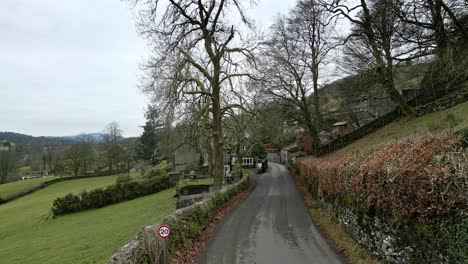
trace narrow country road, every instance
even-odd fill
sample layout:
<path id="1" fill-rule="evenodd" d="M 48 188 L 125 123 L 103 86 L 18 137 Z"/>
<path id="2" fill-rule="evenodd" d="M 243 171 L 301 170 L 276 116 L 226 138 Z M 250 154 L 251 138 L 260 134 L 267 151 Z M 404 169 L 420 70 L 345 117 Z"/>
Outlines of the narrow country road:
<path id="1" fill-rule="evenodd" d="M 230 214 L 225 217 L 217 226 L 205 250 L 198 259 L 199 263 L 216 264 L 252 263 L 259 264 L 291 264 L 312 263 L 317 264 L 324 263 L 342 263 L 340 256 L 331 248 L 320 234 L 312 222 L 308 214 L 307 209 L 296 187 L 285 166 L 270 162 L 270 167 L 266 173 L 253 176 L 257 184 L 256 188 L 244 202 Z"/>

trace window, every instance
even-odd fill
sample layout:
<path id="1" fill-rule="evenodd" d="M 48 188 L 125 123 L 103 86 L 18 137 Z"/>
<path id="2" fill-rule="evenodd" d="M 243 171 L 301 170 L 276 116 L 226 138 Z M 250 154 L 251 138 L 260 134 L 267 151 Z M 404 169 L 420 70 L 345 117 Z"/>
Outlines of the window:
<path id="1" fill-rule="evenodd" d="M 252 158 L 242 158 L 242 165 L 253 165 L 254 163 L 254 159 Z"/>

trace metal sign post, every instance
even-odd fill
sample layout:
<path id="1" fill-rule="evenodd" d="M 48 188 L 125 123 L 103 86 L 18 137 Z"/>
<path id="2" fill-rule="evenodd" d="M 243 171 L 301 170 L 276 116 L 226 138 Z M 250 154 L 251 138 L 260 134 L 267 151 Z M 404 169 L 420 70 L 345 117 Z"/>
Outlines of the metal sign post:
<path id="1" fill-rule="evenodd" d="M 166 239 L 163 239 L 163 263 L 166 264 L 167 264 L 166 248 Z"/>
<path id="2" fill-rule="evenodd" d="M 163 225 L 158 228 L 158 236 L 163 239 L 163 245 L 162 243 L 163 249 L 163 258 L 164 264 L 167 264 L 167 255 L 166 240 L 170 235 L 170 230 L 169 226 L 165 225 Z"/>

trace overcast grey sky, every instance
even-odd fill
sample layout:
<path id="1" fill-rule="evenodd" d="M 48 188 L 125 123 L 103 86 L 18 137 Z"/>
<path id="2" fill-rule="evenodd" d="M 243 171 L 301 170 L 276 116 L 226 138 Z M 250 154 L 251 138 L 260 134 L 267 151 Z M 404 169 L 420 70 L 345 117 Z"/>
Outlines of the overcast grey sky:
<path id="1" fill-rule="evenodd" d="M 38 136 L 63 136 L 102 131 L 105 126 L 112 121 L 118 122 L 123 130 L 125 136 L 137 136 L 142 132 L 140 127 L 144 122 L 143 113 L 148 100 L 137 88 L 140 64 L 147 55 L 144 41 L 140 38 L 135 29 L 133 12 L 125 2 L 117 0 L 2 0 L 0 14 L 0 131 L 10 131 Z M 259 0 L 257 5 L 248 12 L 261 25 L 266 27 L 279 12 L 284 13 L 295 4 L 295 0 Z"/>

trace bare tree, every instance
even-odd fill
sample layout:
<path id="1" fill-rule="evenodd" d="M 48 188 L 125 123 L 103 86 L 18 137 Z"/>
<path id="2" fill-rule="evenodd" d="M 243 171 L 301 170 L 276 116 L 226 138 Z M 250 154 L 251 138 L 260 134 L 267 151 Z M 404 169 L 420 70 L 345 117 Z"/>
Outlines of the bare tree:
<path id="1" fill-rule="evenodd" d="M 463 24 L 462 19 L 468 15 L 468 2 L 460 0 L 445 1 L 443 0 L 401 0 L 399 5 L 394 10 L 404 24 L 401 31 L 401 36 L 409 46 L 413 47 L 414 52 L 413 56 L 408 56 L 406 59 L 435 55 L 435 60 L 427 74 L 426 79 L 431 79 L 429 85 L 441 87 L 445 84 L 448 88 L 459 80 L 463 78 L 466 65 L 461 57 L 466 56 L 465 46 L 468 41 L 467 27 Z M 449 31 L 451 28 L 459 34 L 463 40 L 461 42 L 466 43 L 459 48 L 454 44 L 453 33 Z"/>
<path id="2" fill-rule="evenodd" d="M 81 141 L 74 144 L 67 150 L 66 154 L 66 158 L 68 161 L 68 166 L 74 176 L 79 176 L 82 172 L 86 173 L 86 171 L 89 166 L 89 162 L 93 160 L 94 154 L 93 149 L 91 144 L 85 141 Z"/>
<path id="3" fill-rule="evenodd" d="M 122 131 L 119 126 L 120 125 L 116 122 L 110 122 L 106 127 L 103 132 L 103 140 L 105 144 L 112 144 L 117 142 L 121 139 L 122 135 Z M 86 138 L 84 134 L 80 136 L 80 141 L 90 141 L 93 139 L 87 138 Z"/>
<path id="4" fill-rule="evenodd" d="M 187 94 L 205 95 L 209 98 L 212 127 L 212 135 L 214 163 L 215 188 L 219 190 L 222 184 L 223 166 L 223 144 L 222 119 L 224 108 L 233 106 L 222 105 L 224 91 L 233 85 L 233 79 L 248 76 L 245 72 L 240 72 L 242 61 L 253 59 L 251 49 L 240 45 L 239 33 L 235 25 L 227 20 L 228 13 L 236 12 L 244 25 L 251 26 L 244 13 L 241 2 L 237 0 L 213 0 L 209 1 L 169 0 L 166 6 L 162 7 L 159 0 L 148 0 L 146 1 L 135 1 L 143 4 L 143 9 L 140 13 L 140 20 L 139 25 L 142 35 L 148 39 L 153 49 L 153 55 L 146 68 L 148 82 L 144 85 L 144 89 L 155 97 L 162 107 L 170 110 L 184 105 L 183 96 Z"/>
<path id="5" fill-rule="evenodd" d="M 300 60 L 309 68 L 311 74 L 313 91 L 312 96 L 313 100 L 315 127 L 318 134 L 321 130 L 322 116 L 320 112 L 318 87 L 319 89 L 319 79 L 320 79 L 324 68 L 330 60 L 328 55 L 336 46 L 336 40 L 334 32 L 335 26 L 335 21 L 331 18 L 331 14 L 316 0 L 300 0 L 292 10 L 289 18 L 289 22 L 292 30 L 296 31 L 295 37 L 299 37 L 299 43 L 305 46 L 304 55 Z"/>
<path id="6" fill-rule="evenodd" d="M 212 130 L 212 121 L 210 117 L 210 108 L 209 97 L 205 96 L 198 96 L 192 95 L 193 99 L 191 105 L 187 108 L 188 112 L 184 114 L 185 118 L 184 120 L 187 125 L 186 138 L 186 143 L 195 147 L 201 153 L 206 154 L 206 162 L 208 165 L 208 176 L 213 179 L 214 175 L 214 164 L 213 153 Z"/>
<path id="7" fill-rule="evenodd" d="M 414 116 L 414 111 L 412 107 L 408 105 L 402 96 L 395 87 L 393 72 L 393 60 L 392 49 L 387 45 L 391 45 L 391 40 L 393 32 L 392 16 L 385 12 L 386 8 L 391 6 L 393 0 L 380 0 L 381 8 L 377 5 L 369 7 L 367 0 L 359 0 L 358 4 L 352 6 L 344 0 L 334 0 L 326 5 L 327 9 L 337 17 L 341 17 L 347 19 L 355 27 L 355 31 L 347 38 L 359 37 L 364 36 L 362 43 L 366 44 L 373 58 L 374 68 L 376 73 L 379 78 L 379 82 L 390 97 L 400 108 L 407 116 Z M 379 17 L 378 14 L 387 16 Z M 371 12 L 374 7 L 375 13 Z"/>
<path id="8" fill-rule="evenodd" d="M 226 143 L 230 150 L 235 153 L 236 157 L 234 168 L 235 177 L 241 178 L 243 174 L 242 169 L 242 159 L 247 153 L 248 149 L 243 149 L 243 146 L 252 142 L 246 142 L 251 140 L 250 135 L 248 135 L 248 128 L 253 120 L 258 114 L 256 110 L 252 108 L 258 105 L 255 101 L 256 94 L 254 93 L 250 96 L 237 94 L 235 101 L 242 107 L 239 109 L 230 108 L 225 112 L 226 118 L 224 121 L 224 126 L 226 129 Z"/>
<path id="9" fill-rule="evenodd" d="M 112 122 L 108 125 L 107 125 L 103 133 L 104 144 L 105 148 L 107 164 L 110 173 L 112 173 L 114 165 L 118 162 L 119 155 L 122 149 L 118 142 L 122 136 L 122 131 L 119 127 L 119 124 L 116 122 Z"/>
<path id="10" fill-rule="evenodd" d="M 7 179 L 11 172 L 13 172 L 16 168 L 16 161 L 17 163 L 16 153 L 8 151 L 0 151 L 0 182 L 4 184 L 7 180 Z"/>
<path id="11" fill-rule="evenodd" d="M 86 174 L 92 167 L 95 161 L 96 157 L 95 149 L 94 149 L 93 145 L 95 144 L 95 140 L 92 136 L 85 134 L 80 134 L 77 139 L 81 149 L 82 161 L 82 168 L 81 168 L 83 175 L 87 175 Z"/>
<path id="12" fill-rule="evenodd" d="M 262 75 L 262 85 L 265 93 L 269 95 L 275 100 L 297 114 L 290 115 L 300 124 L 307 129 L 314 143 L 318 143 L 318 135 L 316 126 L 314 124 L 314 111 L 312 107 L 311 95 L 313 90 L 311 72 L 307 64 L 303 63 L 303 59 L 307 54 L 307 48 L 302 43 L 299 37 L 297 36 L 298 32 L 293 30 L 285 17 L 281 17 L 277 19 L 272 27 L 271 39 L 267 42 L 264 48 L 259 69 Z"/>

